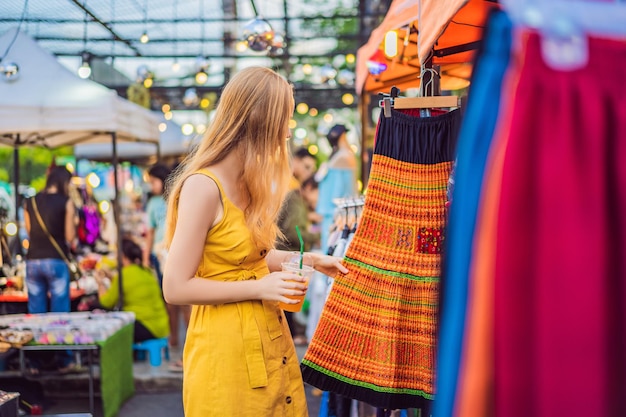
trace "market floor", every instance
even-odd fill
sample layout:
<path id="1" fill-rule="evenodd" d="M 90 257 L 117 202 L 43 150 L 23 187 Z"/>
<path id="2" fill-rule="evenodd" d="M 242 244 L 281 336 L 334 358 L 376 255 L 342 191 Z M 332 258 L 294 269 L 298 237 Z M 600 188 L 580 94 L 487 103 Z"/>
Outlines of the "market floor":
<path id="1" fill-rule="evenodd" d="M 181 374 L 168 373 L 167 368 L 168 364 L 164 362 L 161 369 L 156 370 L 145 363 L 134 363 L 136 394 L 123 404 L 117 417 L 184 417 L 182 406 L 182 395 L 180 387 Z M 44 406 L 44 416 L 51 417 L 58 414 L 77 413 L 86 413 L 89 409 L 88 398 L 84 395 L 75 396 L 69 399 L 66 392 L 62 398 L 47 397 Z M 318 416 L 319 412 L 321 397 L 314 394 L 314 388 L 306 385 L 306 394 L 310 417 Z M 96 398 L 96 411 L 94 417 L 102 417 L 102 407 L 100 401 Z M 297 347 L 298 355 L 301 359 L 306 351 L 306 347 Z M 180 357 L 180 350 L 173 350 L 171 354 L 173 359 Z M 150 392 L 156 388 L 160 392 Z"/>
<path id="2" fill-rule="evenodd" d="M 146 394 L 136 394 L 123 405 L 117 417 L 184 417 L 182 406 L 182 396 L 181 392 L 174 392 L 170 393 Z M 87 399 L 64 400 L 53 400 L 51 404 L 46 408 L 44 417 L 62 413 L 84 413 L 88 408 L 88 403 Z M 316 417 L 319 413 L 320 397 L 312 395 L 312 388 L 308 385 L 306 391 L 309 408 L 309 417 Z M 98 402 L 95 417 L 102 417 L 101 408 Z"/>

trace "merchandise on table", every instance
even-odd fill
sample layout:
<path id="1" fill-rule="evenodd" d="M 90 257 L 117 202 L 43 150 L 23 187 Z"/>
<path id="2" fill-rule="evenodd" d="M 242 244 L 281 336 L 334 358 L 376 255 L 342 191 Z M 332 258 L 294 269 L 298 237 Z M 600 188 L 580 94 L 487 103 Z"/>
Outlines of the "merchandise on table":
<path id="1" fill-rule="evenodd" d="M 0 391 L 0 417 L 15 417 L 19 416 L 19 400 L 20 394 L 10 392 Z"/>
<path id="2" fill-rule="evenodd" d="M 110 336 L 126 325 L 134 323 L 135 317 L 132 312 L 114 312 L 104 313 L 76 312 L 74 313 L 51 313 L 31 315 L 8 315 L 0 318 L 0 326 L 6 329 L 1 332 L 31 331 L 33 336 L 33 342 L 37 344 L 89 344 L 106 340 Z"/>

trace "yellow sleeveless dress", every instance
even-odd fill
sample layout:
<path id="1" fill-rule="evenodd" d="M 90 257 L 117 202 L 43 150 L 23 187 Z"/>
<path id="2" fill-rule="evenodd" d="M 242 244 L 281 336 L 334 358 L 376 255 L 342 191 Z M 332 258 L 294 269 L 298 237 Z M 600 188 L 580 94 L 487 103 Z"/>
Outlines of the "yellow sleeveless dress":
<path id="1" fill-rule="evenodd" d="M 298 360 L 285 317 L 277 302 L 259 301 L 245 301 L 219 305 L 194 305 L 187 333 L 183 356 L 184 369 L 183 384 L 183 402 L 186 417 L 236 416 L 241 417 L 299 417 L 308 415 L 303 383 Z M 211 178 L 217 184 L 222 198 L 224 213 L 220 222 L 210 229 L 205 241 L 202 259 L 197 271 L 197 277 L 222 281 L 232 281 L 260 279 L 269 273 L 265 258 L 266 250 L 255 247 L 246 226 L 243 212 L 226 198 L 219 180 L 208 169 L 197 172 Z"/>

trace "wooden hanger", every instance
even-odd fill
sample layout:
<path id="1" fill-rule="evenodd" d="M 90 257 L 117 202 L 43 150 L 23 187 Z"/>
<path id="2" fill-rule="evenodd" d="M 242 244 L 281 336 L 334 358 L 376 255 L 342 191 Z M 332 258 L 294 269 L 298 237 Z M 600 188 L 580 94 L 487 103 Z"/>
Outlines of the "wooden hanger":
<path id="1" fill-rule="evenodd" d="M 459 96 L 436 96 L 416 97 L 410 98 L 404 97 L 395 99 L 392 106 L 396 109 L 411 109 L 434 108 L 459 107 L 461 102 Z"/>
<path id="2" fill-rule="evenodd" d="M 452 95 L 450 96 L 436 96 L 414 97 L 398 97 L 399 91 L 396 87 L 392 87 L 391 95 L 387 96 L 385 95 L 379 102 L 379 106 L 383 108 L 384 116 L 388 118 L 391 117 L 391 109 L 423 109 L 460 107 L 461 103 L 461 97 Z"/>
<path id="3" fill-rule="evenodd" d="M 460 97 L 456 96 L 439 96 L 439 84 L 434 82 L 435 78 L 439 77 L 439 73 L 432 67 L 432 59 L 435 51 L 431 49 L 429 54 L 425 60 L 421 60 L 419 79 L 420 77 L 420 97 L 404 98 L 397 97 L 400 91 L 396 87 L 392 87 L 390 95 L 383 98 L 378 104 L 383 108 L 384 116 L 387 118 L 391 117 L 391 108 L 400 109 L 422 109 L 420 113 L 422 117 L 430 117 L 430 113 L 429 109 L 438 108 L 451 108 L 460 106 Z M 417 51 L 419 56 L 422 32 L 418 26 L 422 21 L 421 15 L 422 7 L 421 0 L 418 0 L 417 43 Z"/>

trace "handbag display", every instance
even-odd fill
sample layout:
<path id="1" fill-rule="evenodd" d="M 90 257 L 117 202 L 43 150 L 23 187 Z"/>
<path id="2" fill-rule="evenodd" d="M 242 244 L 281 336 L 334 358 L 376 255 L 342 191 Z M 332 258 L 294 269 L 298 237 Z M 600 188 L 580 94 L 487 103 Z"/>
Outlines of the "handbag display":
<path id="1" fill-rule="evenodd" d="M 65 254 L 56 240 L 50 233 L 47 228 L 39 212 L 36 201 L 35 196 L 31 200 L 34 213 L 40 226 L 46 235 L 53 246 L 67 265 L 70 273 L 70 281 L 75 281 L 82 277 L 82 272 L 79 267 L 77 262 L 72 260 Z"/>

